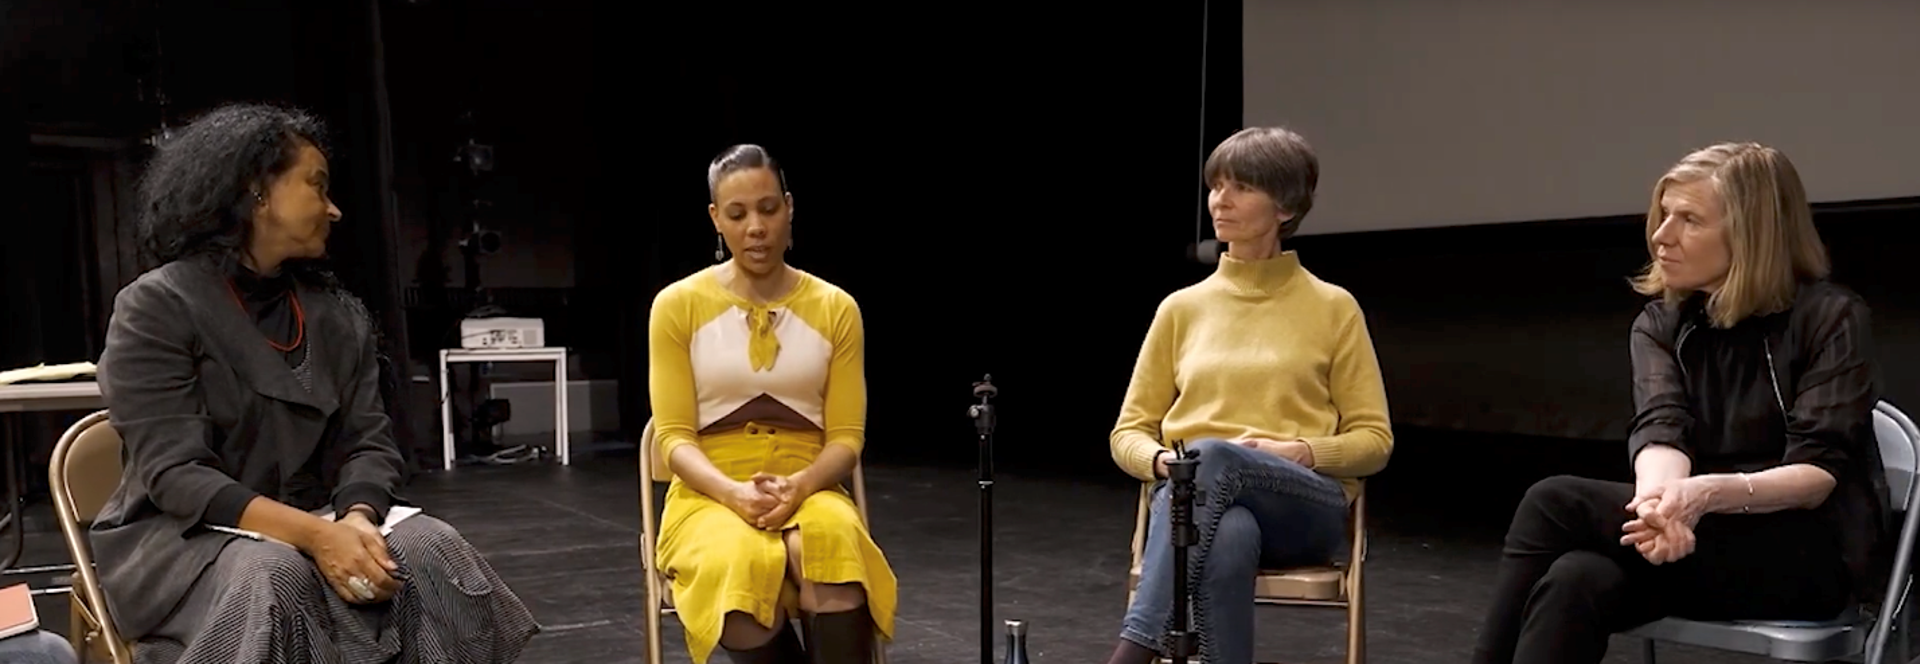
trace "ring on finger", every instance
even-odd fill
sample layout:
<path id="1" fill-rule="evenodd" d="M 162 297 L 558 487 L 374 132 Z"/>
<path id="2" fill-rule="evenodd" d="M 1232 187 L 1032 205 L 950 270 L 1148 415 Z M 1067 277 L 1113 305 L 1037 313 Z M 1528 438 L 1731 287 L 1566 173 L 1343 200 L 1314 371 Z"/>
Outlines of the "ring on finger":
<path id="1" fill-rule="evenodd" d="M 348 584 L 349 588 L 357 598 L 363 601 L 370 601 L 375 598 L 375 593 L 369 581 L 363 577 L 356 576 L 349 579 Z"/>

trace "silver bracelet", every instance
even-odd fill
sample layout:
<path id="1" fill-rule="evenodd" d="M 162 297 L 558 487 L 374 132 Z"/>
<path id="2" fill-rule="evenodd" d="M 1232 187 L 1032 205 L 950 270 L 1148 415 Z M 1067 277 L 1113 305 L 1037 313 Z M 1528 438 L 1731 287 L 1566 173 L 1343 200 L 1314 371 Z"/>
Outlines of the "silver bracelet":
<path id="1" fill-rule="evenodd" d="M 1743 505 L 1742 510 L 1743 513 L 1751 513 L 1750 508 L 1754 495 L 1754 490 L 1750 476 L 1746 473 L 1740 473 L 1740 475 L 1745 482 L 1748 492 L 1748 500 L 1746 505 Z"/>

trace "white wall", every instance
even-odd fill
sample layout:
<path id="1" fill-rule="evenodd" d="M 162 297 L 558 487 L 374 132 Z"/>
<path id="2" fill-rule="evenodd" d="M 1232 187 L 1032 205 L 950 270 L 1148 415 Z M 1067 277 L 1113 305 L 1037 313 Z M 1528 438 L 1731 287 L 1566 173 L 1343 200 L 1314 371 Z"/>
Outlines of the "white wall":
<path id="1" fill-rule="evenodd" d="M 1843 201 L 1920 195 L 1920 2 L 1912 0 L 1668 0 L 1560 1 L 1524 0 L 1246 0 L 1244 7 L 1244 116 L 1246 125 L 1284 124 L 1300 132 L 1316 147 L 1323 169 L 1317 205 L 1300 232 L 1311 234 L 1573 218 L 1645 212 L 1652 183 L 1672 163 L 1694 148 L 1726 140 L 1754 140 L 1782 149 L 1794 160 L 1815 201 Z"/>

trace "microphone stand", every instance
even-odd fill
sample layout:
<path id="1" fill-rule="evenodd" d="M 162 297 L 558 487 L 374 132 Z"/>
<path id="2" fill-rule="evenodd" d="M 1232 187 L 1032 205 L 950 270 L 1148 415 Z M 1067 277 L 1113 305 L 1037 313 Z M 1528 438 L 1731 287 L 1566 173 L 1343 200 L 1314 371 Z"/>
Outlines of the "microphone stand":
<path id="1" fill-rule="evenodd" d="M 978 437 L 980 505 L 980 545 L 981 549 L 980 616 L 981 664 L 992 664 L 994 649 L 995 632 L 993 628 L 992 571 L 992 489 L 994 484 L 992 454 L 995 414 L 991 400 L 997 396 L 997 389 L 991 382 L 991 374 L 986 374 L 982 380 L 973 384 L 973 395 L 981 400 L 970 408 L 969 413 L 975 423 Z"/>
<path id="2" fill-rule="evenodd" d="M 1168 635 L 1170 651 L 1168 655 L 1173 664 L 1187 664 L 1190 657 L 1197 657 L 1197 641 L 1194 634 L 1189 631 L 1189 611 L 1190 599 L 1188 550 L 1198 539 L 1192 513 L 1195 496 L 1195 479 L 1199 463 L 1197 451 L 1186 450 L 1183 441 L 1175 441 L 1174 446 L 1175 456 L 1167 462 L 1170 484 L 1170 523 L 1173 552 L 1173 610 L 1174 624 Z"/>

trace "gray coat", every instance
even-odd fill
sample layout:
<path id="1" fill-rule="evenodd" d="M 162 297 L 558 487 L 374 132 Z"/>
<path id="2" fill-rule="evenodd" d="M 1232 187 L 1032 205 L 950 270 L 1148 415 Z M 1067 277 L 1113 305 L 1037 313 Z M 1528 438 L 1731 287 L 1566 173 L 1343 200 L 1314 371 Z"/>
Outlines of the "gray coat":
<path id="1" fill-rule="evenodd" d="M 182 259 L 142 275 L 118 293 L 97 375 L 112 423 L 125 440 L 123 480 L 92 526 L 91 539 L 112 617 L 125 638 L 138 639 L 160 626 L 233 536 L 204 529 L 203 517 L 216 492 L 237 482 L 268 498 L 281 498 L 286 481 L 318 451 L 327 460 L 323 479 L 337 500 L 343 487 L 378 488 L 391 500 L 401 479 L 402 465 L 378 391 L 379 370 L 372 330 L 344 301 L 308 284 L 296 286 L 304 308 L 312 390 L 306 390 L 240 305 L 220 268 L 205 259 Z"/>

